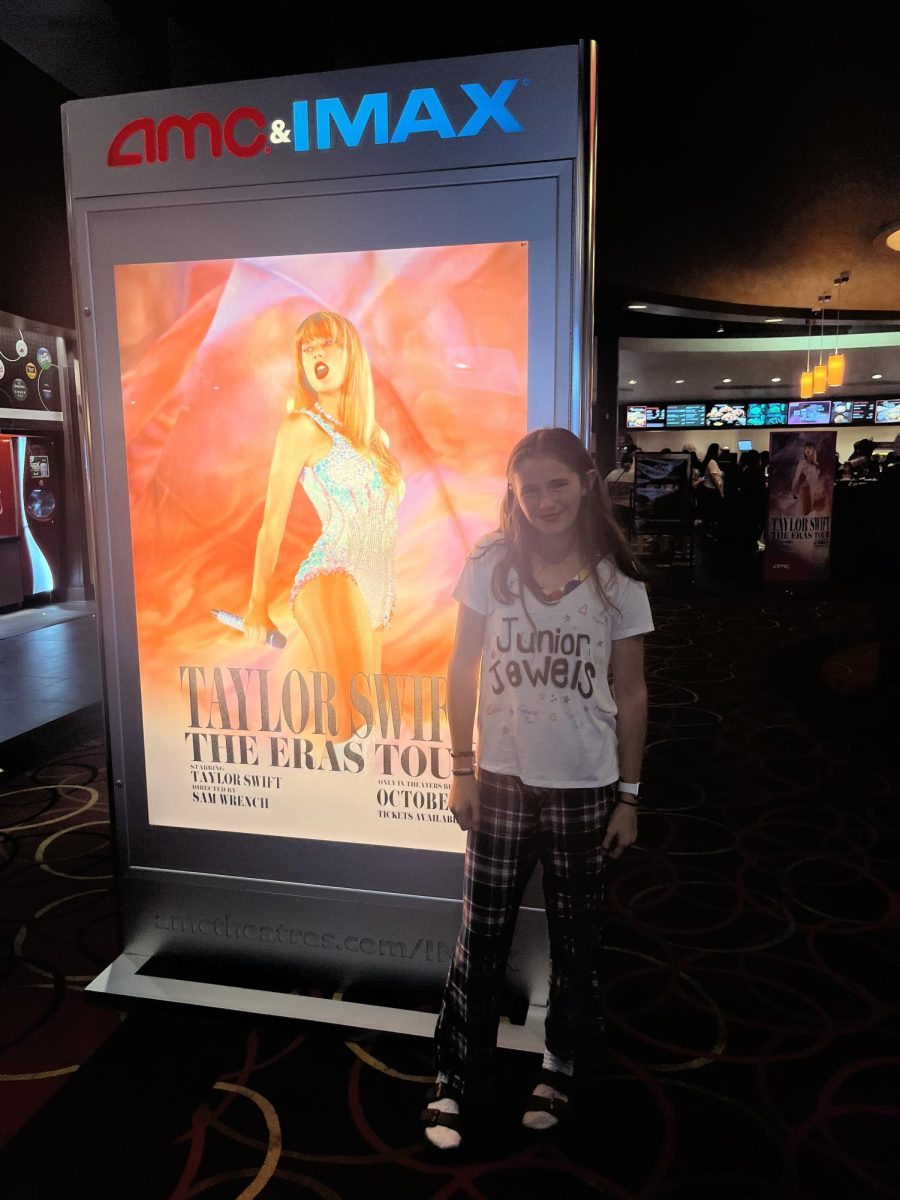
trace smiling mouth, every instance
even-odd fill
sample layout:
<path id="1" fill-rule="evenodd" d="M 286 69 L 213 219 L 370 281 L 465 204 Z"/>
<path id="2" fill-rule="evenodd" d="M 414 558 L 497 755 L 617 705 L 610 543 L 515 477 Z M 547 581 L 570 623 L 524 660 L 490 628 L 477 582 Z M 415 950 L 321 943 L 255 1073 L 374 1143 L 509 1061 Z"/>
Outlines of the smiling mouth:
<path id="1" fill-rule="evenodd" d="M 329 368 L 326 363 L 319 361 L 321 362 L 316 363 L 314 370 L 317 379 L 322 380 L 329 374 Z"/>

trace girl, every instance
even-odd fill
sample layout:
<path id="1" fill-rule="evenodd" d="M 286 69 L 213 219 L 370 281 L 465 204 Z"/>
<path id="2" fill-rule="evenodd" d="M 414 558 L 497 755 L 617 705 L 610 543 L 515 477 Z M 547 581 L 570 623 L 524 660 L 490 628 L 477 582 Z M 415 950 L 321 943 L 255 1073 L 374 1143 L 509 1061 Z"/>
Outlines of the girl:
<path id="1" fill-rule="evenodd" d="M 268 594 L 298 477 L 323 524 L 321 534 L 298 569 L 291 594 L 293 616 L 309 642 L 315 666 L 332 674 L 335 681 L 334 705 L 337 728 L 328 730 L 329 735 L 345 741 L 350 735 L 349 682 L 358 670 L 367 674 L 380 671 L 383 628 L 389 623 L 394 601 L 394 566 L 398 506 L 405 491 L 398 462 L 389 449 L 387 436 L 375 421 L 373 384 L 369 359 L 356 330 L 347 318 L 332 312 L 317 312 L 305 319 L 295 334 L 296 394 L 278 432 L 270 471 L 264 515 L 257 541 L 250 598 L 243 625 L 247 639 L 263 644 L 274 627 L 268 611 Z"/>
<path id="2" fill-rule="evenodd" d="M 460 603 L 456 639 L 448 674 L 448 707 L 454 768 L 449 807 L 468 836 L 462 923 L 436 1029 L 437 1082 L 423 1115 L 428 1141 L 443 1150 L 459 1147 L 467 1114 L 483 1103 L 495 1043 L 506 960 L 522 893 L 538 858 L 541 862 L 551 948 L 551 975 L 543 1069 L 522 1121 L 528 1128 L 549 1128 L 564 1114 L 575 1068 L 586 1078 L 603 1062 L 605 1033 L 600 994 L 601 903 L 604 859 L 617 856 L 636 839 L 640 768 L 647 723 L 642 636 L 653 628 L 645 590 L 589 455 L 574 433 L 551 427 L 529 433 L 511 451 L 499 530 L 478 544 L 468 558 L 454 596 Z M 472 740 L 479 666 L 477 776 Z M 615 702 L 607 682 L 612 667 Z"/>
<path id="3" fill-rule="evenodd" d="M 705 533 L 714 536 L 718 533 L 719 520 L 724 496 L 724 477 L 719 462 L 720 448 L 718 443 L 711 443 L 701 464 L 701 478 L 699 483 L 700 505 L 700 513 Z"/>

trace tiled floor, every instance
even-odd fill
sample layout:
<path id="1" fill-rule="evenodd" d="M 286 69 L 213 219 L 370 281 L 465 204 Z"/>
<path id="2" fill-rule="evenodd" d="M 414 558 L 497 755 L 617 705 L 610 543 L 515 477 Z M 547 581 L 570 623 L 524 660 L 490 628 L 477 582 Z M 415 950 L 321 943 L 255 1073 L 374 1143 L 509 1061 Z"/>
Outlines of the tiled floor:
<path id="1" fill-rule="evenodd" d="M 30 632 L 63 622 L 87 616 L 92 617 L 95 611 L 95 605 L 88 601 L 67 601 L 38 607 L 30 607 L 0 615 L 0 640 Z"/>
<path id="2" fill-rule="evenodd" d="M 101 682 L 96 619 L 91 615 L 62 620 L 49 626 L 0 638 L 0 744 L 68 714 L 95 704 L 101 699 Z M 0 617 L 0 626 L 10 618 Z"/>

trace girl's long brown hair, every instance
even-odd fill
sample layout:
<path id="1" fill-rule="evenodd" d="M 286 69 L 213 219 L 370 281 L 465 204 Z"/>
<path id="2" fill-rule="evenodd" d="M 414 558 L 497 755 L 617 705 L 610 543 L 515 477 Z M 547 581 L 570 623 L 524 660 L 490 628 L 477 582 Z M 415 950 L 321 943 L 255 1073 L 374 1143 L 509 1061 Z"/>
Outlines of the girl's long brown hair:
<path id="1" fill-rule="evenodd" d="M 611 558 L 621 573 L 635 580 L 642 578 L 629 546 L 614 516 L 606 488 L 597 475 L 591 456 L 576 436 L 565 428 L 547 427 L 531 431 L 514 446 L 507 464 L 507 491 L 501 503 L 499 528 L 501 553 L 493 568 L 491 589 L 499 603 L 508 604 L 521 597 L 523 601 L 525 588 L 543 604 L 552 604 L 535 580 L 532 569 L 532 553 L 535 533 L 518 502 L 513 485 L 513 477 L 525 459 L 539 457 L 554 458 L 578 476 L 585 490 L 576 521 L 576 536 L 584 565 L 592 568 L 591 579 L 602 601 L 608 603 L 596 568 L 604 558 Z M 509 578 L 510 569 L 514 570 L 519 581 L 520 592 L 513 592 Z"/>

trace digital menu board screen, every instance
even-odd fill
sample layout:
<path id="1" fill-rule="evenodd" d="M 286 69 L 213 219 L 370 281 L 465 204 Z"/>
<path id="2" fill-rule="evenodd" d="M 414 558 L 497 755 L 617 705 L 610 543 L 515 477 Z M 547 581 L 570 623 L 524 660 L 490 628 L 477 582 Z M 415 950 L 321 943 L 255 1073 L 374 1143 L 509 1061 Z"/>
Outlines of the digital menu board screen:
<path id="1" fill-rule="evenodd" d="M 626 427 L 630 429 L 633 428 L 646 428 L 646 410 L 645 406 L 628 406 L 626 413 Z"/>
<path id="2" fill-rule="evenodd" d="M 787 421 L 787 403 L 766 403 L 766 425 L 786 425 Z"/>
<path id="3" fill-rule="evenodd" d="M 881 400 L 876 402 L 875 409 L 875 424 L 900 423 L 900 400 Z"/>
<path id="4" fill-rule="evenodd" d="M 706 427 L 719 428 L 746 426 L 747 422 L 747 409 L 745 404 L 722 404 L 714 404 L 708 408 L 706 416 Z"/>
<path id="5" fill-rule="evenodd" d="M 705 426 L 706 412 L 706 405 L 701 403 L 686 405 L 671 405 L 667 407 L 666 424 L 668 428 L 701 428 Z"/>
<path id="6" fill-rule="evenodd" d="M 832 402 L 832 423 L 838 425 L 861 424 L 870 424 L 874 419 L 874 401 L 837 400 Z"/>
<path id="7" fill-rule="evenodd" d="M 874 401 L 854 401 L 852 407 L 852 417 L 853 423 L 871 423 L 874 419 Z"/>
<path id="8" fill-rule="evenodd" d="M 830 423 L 831 413 L 831 401 L 812 400 L 795 402 L 790 403 L 788 407 L 788 425 L 821 425 Z"/>
<path id="9" fill-rule="evenodd" d="M 666 410 L 665 406 L 647 406 L 645 409 L 645 427 L 649 429 L 664 429 L 666 424 Z"/>
<path id="10" fill-rule="evenodd" d="M 787 403 L 767 403 L 760 402 L 747 404 L 747 426 L 785 425 L 787 421 Z"/>

